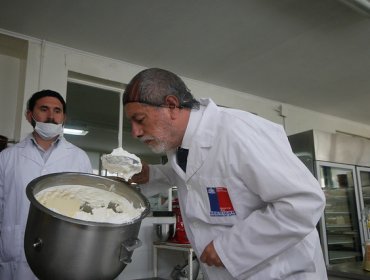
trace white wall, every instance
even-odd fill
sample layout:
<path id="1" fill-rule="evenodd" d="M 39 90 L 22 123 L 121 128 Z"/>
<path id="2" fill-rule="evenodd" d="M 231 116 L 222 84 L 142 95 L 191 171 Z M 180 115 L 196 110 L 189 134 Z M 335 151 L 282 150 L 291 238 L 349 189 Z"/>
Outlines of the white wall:
<path id="1" fill-rule="evenodd" d="M 315 129 L 330 132 L 334 132 L 338 131 L 356 135 L 369 138 L 370 134 L 370 126 L 344 119 L 338 118 L 333 116 L 327 115 L 293 106 L 289 105 L 285 105 L 285 115 L 286 131 L 288 135 L 294 134 L 300 132 L 312 129 Z"/>
<path id="2" fill-rule="evenodd" d="M 17 104 L 17 100 L 19 85 L 20 61 L 18 58 L 13 57 L 0 54 L 0 135 L 4 135 L 10 139 L 14 139 L 16 119 L 17 111 L 16 113 Z"/>

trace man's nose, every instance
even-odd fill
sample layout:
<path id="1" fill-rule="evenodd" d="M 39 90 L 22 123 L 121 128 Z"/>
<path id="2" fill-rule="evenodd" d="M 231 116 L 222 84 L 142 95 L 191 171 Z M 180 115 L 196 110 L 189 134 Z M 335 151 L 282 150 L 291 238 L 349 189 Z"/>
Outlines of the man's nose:
<path id="1" fill-rule="evenodd" d="M 52 110 L 48 110 L 47 116 L 48 120 L 54 120 L 54 112 Z"/>
<path id="2" fill-rule="evenodd" d="M 56 123 L 53 116 L 48 116 L 47 119 L 47 121 L 45 122 L 50 123 Z"/>
<path id="3" fill-rule="evenodd" d="M 143 137 L 143 131 L 141 127 L 141 126 L 138 125 L 134 123 L 132 123 L 131 132 L 132 137 L 137 138 L 141 137 L 142 135 Z"/>

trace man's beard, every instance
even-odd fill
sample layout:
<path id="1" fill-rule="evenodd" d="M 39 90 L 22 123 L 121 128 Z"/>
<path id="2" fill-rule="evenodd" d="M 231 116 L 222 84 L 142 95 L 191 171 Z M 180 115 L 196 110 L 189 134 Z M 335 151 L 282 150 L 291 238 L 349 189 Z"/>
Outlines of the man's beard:
<path id="1" fill-rule="evenodd" d="M 139 140 L 145 144 L 156 154 L 165 153 L 169 151 L 173 148 L 174 143 L 173 142 L 176 137 L 178 133 L 176 129 L 173 128 L 167 119 L 162 117 L 157 120 L 155 129 L 151 133 L 151 135 L 146 135 L 142 136 Z M 153 142 L 147 144 L 144 142 L 151 140 Z"/>

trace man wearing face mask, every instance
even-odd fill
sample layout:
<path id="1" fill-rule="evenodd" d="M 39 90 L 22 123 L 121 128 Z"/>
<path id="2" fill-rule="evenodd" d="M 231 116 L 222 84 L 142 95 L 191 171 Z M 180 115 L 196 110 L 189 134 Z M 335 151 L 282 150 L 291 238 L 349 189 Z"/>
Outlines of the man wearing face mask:
<path id="1" fill-rule="evenodd" d="M 28 280 L 37 278 L 32 272 L 27 263 L 24 252 L 23 242 L 29 207 L 29 202 L 25 190 L 29 182 L 42 175 L 59 172 L 80 172 L 91 173 L 92 169 L 90 161 L 87 155 L 83 150 L 68 142 L 63 136 L 63 126 L 66 119 L 66 103 L 60 94 L 51 90 L 42 90 L 34 94 L 27 103 L 26 117 L 35 130 L 19 143 L 4 150 L 0 154 L 0 279 Z"/>

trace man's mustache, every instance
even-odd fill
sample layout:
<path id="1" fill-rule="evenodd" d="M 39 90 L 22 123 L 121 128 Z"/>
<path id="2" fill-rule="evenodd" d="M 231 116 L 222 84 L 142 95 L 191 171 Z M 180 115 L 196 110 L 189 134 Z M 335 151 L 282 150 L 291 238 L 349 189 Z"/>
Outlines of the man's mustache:
<path id="1" fill-rule="evenodd" d="M 143 136 L 139 138 L 139 141 L 143 143 L 148 140 L 155 140 L 155 138 L 151 136 Z"/>

